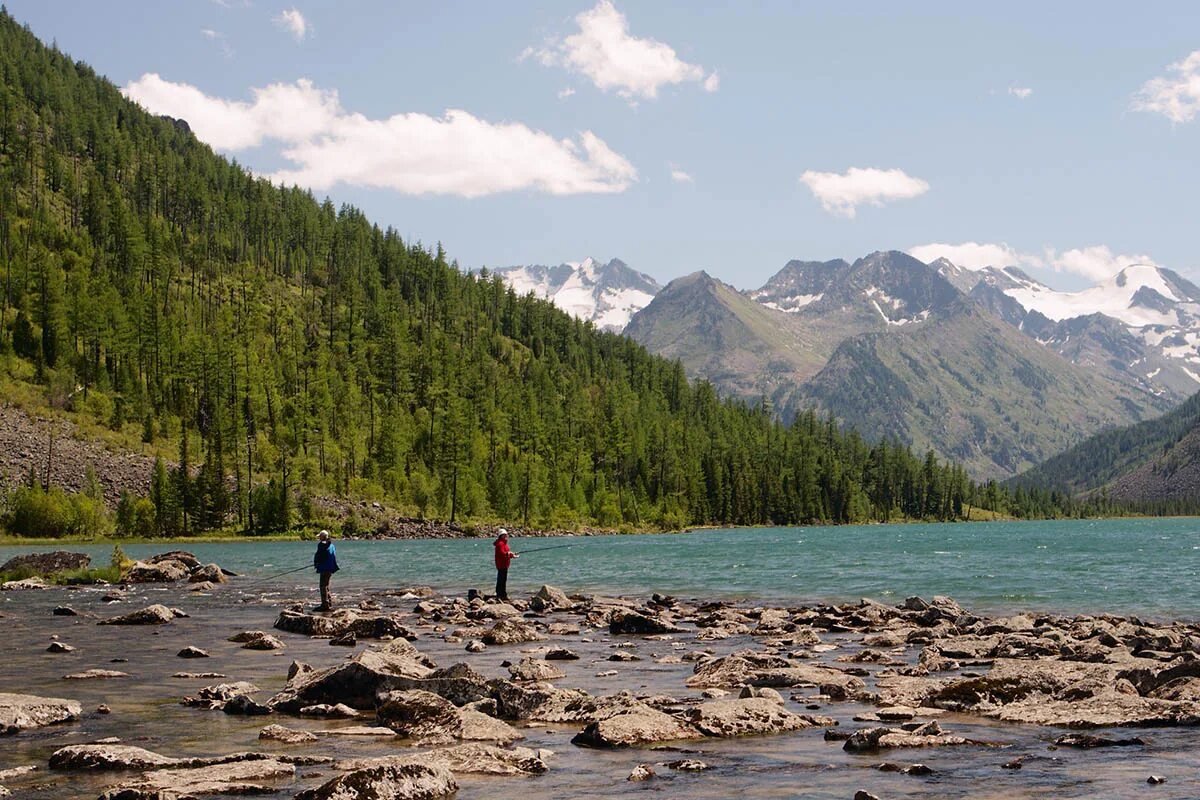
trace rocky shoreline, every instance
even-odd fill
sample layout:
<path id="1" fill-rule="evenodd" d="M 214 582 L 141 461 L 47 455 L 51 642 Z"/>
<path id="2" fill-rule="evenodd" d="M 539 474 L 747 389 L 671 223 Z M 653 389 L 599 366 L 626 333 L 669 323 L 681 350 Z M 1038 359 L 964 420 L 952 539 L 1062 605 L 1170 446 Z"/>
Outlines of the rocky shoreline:
<path id="1" fill-rule="evenodd" d="M 986 763 L 989 774 L 1011 777 L 1057 751 L 1153 753 L 1154 731 L 1200 724 L 1200 626 L 1103 615 L 1021 614 L 992 618 L 975 615 L 947 597 L 785 608 L 654 596 L 643 598 L 571 594 L 550 586 L 510 603 L 442 594 L 426 586 L 348 595 L 334 613 L 316 614 L 298 601 L 176 551 L 148 559 L 129 571 L 130 585 L 74 594 L 93 609 L 79 612 L 62 597 L 71 590 L 29 588 L 5 596 L 54 599 L 5 605 L 5 617 L 34 627 L 34 613 L 75 620 L 74 645 L 54 636 L 48 652 L 75 656 L 113 635 L 132 651 L 176 634 L 191 643 L 175 652 L 173 645 L 140 667 L 197 684 L 180 698 L 165 686 L 145 687 L 152 698 L 257 729 L 257 747 L 197 756 L 165 734 L 144 748 L 131 719 L 128 736 L 74 739 L 39 760 L 0 772 L 0 784 L 18 795 L 98 797 L 108 800 L 262 794 L 306 800 L 469 796 L 477 780 L 529 779 L 531 795 L 563 765 L 595 762 L 640 786 L 666 785 L 708 772 L 723 742 L 770 743 L 776 748 L 834 748 L 850 759 L 867 759 L 875 778 L 855 773 L 862 798 L 920 791 L 921 781 L 945 781 L 947 759 Z M 131 679 L 130 672 L 91 665 L 63 676 L 62 697 L 27 693 L 12 676 L 0 677 L 0 732 L 9 738 L 65 736 L 99 718 L 111 729 L 121 719 L 77 700 L 70 688 Z M 247 665 L 226 656 L 221 670 L 178 671 L 176 658 L 204 665 L 220 649 L 282 656 L 291 666 Z M 257 608 L 273 617 L 271 632 L 238 625 Z M 568 751 L 538 746 L 537 737 L 558 731 Z M 210 640 L 192 641 L 193 614 L 205 619 Z M 1138 782 L 1160 783 L 1168 777 L 1145 773 Z M 307 648 L 310 659 L 289 658 L 291 651 Z M 138 604 L 152 590 L 163 601 Z"/>

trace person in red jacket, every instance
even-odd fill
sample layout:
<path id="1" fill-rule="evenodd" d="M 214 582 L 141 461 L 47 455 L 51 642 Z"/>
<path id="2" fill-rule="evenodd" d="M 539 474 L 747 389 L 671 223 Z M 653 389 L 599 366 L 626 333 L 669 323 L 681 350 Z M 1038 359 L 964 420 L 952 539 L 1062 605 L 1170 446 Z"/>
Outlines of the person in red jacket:
<path id="1" fill-rule="evenodd" d="M 508 601 L 507 590 L 507 573 L 512 560 L 519 557 L 517 553 L 512 552 L 508 544 L 508 531 L 502 527 L 498 532 L 498 538 L 494 541 L 495 559 L 495 565 L 497 570 L 496 593 L 497 600 Z"/>

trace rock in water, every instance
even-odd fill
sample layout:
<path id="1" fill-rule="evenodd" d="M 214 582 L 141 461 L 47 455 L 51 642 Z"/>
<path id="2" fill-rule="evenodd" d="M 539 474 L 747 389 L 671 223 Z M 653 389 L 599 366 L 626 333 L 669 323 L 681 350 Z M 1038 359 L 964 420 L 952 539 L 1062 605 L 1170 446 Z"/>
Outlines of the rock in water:
<path id="1" fill-rule="evenodd" d="M 0 573 L 12 572 L 18 569 L 31 569 L 39 575 L 49 575 L 60 572 L 85 569 L 90 566 L 90 557 L 85 554 L 61 551 L 27 554 L 11 558 L 0 567 Z"/>
<path id="2" fill-rule="evenodd" d="M 315 742 L 319 739 L 313 732 L 292 729 L 276 724 L 272 724 L 261 729 L 259 733 L 259 739 L 276 741 L 286 744 L 299 744 Z"/>
<path id="3" fill-rule="evenodd" d="M 81 705 L 78 701 L 21 694 L 0 693 L 0 734 L 12 734 L 20 731 L 42 727 L 53 724 L 78 720 L 81 715 Z"/>
<path id="4" fill-rule="evenodd" d="M 611 634 L 616 635 L 630 634 L 641 635 L 652 635 L 681 632 L 680 628 L 668 622 L 633 611 L 618 611 L 613 613 L 609 626 Z"/>
<path id="5" fill-rule="evenodd" d="M 591 723 L 572 739 L 572 743 L 582 747 L 612 748 L 664 742 L 702 738 L 701 732 L 674 717 L 645 705 L 638 703 L 616 714 Z"/>
<path id="6" fill-rule="evenodd" d="M 195 568 L 188 577 L 188 582 L 193 584 L 205 582 L 216 584 L 226 583 L 227 579 L 222 569 L 215 563 L 206 565 Z"/>
<path id="7" fill-rule="evenodd" d="M 130 583 L 150 583 L 177 582 L 189 576 L 190 568 L 179 560 L 165 559 L 157 563 L 137 562 L 125 572 L 124 579 Z"/>
<path id="8" fill-rule="evenodd" d="M 154 604 L 143 609 L 108 619 L 99 621 L 98 625 L 157 625 L 170 623 L 176 616 L 173 610 L 161 604 Z"/>
<path id="9" fill-rule="evenodd" d="M 502 645 L 538 641 L 545 639 L 530 623 L 514 619 L 500 619 L 483 637 L 483 641 L 489 645 Z"/>
<path id="10" fill-rule="evenodd" d="M 382 689 L 397 688 L 398 679 L 414 679 L 425 678 L 433 672 L 431 661 L 404 640 L 396 640 L 377 650 L 363 650 L 343 664 L 316 671 L 298 671 L 281 692 L 274 696 L 269 703 L 274 709 L 288 713 L 297 713 L 302 708 L 313 705 L 343 703 L 360 710 L 374 710 L 376 694 Z"/>
<path id="11" fill-rule="evenodd" d="M 835 724 L 834 720 L 827 718 L 818 719 L 793 713 L 769 698 L 753 697 L 751 698 L 710 701 L 687 709 L 683 715 L 685 720 L 707 736 L 722 737 L 773 734 Z"/>
<path id="12" fill-rule="evenodd" d="M 412 763 L 360 769 L 338 776 L 318 787 L 301 792 L 293 800 L 438 800 L 451 797 L 457 792 L 458 786 L 451 772 L 443 767 Z"/>
<path id="13" fill-rule="evenodd" d="M 654 777 L 655 774 L 651 766 L 647 764 L 638 764 L 631 772 L 627 780 L 633 782 L 639 782 L 649 780 Z"/>
<path id="14" fill-rule="evenodd" d="M 167 798 L 191 798 L 209 795 L 259 795 L 273 793 L 276 789 L 269 784 L 292 779 L 296 773 L 293 765 L 271 758 L 258 759 L 206 765 L 202 767 L 164 768 L 145 773 L 141 777 L 108 789 L 100 796 L 102 800 L 163 800 Z"/>
<path id="15" fill-rule="evenodd" d="M 210 657 L 208 652 L 202 649 L 193 646 L 189 646 L 184 648 L 177 653 L 177 657 L 189 659 L 200 658 L 206 658 Z"/>
<path id="16" fill-rule="evenodd" d="M 526 657 L 516 664 L 509 667 L 510 674 L 514 680 L 528 682 L 556 680 L 565 677 L 565 673 L 553 665 L 543 660 Z"/>

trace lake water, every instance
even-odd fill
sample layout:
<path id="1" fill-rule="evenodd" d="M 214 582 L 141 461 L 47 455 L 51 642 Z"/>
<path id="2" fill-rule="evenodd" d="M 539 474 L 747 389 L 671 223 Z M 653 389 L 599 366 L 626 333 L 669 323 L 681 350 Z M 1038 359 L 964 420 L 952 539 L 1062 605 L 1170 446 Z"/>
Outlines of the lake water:
<path id="1" fill-rule="evenodd" d="M 1200 619 L 1200 518 L 894 525 L 709 530 L 673 535 L 641 535 L 512 540 L 515 551 L 555 547 L 514 562 L 509 588 L 524 591 L 548 582 L 568 590 L 639 594 L 658 592 L 694 597 L 727 597 L 799 604 L 870 597 L 895 603 L 909 595 L 950 595 L 975 611 L 992 613 L 1021 609 L 1078 613 L 1094 611 Z M 473 540 L 347 541 L 336 544 L 341 567 L 334 586 L 383 589 L 420 583 L 458 592 L 468 587 L 489 588 L 494 577 L 490 539 Z M 186 545 L 204 561 L 214 561 L 241 574 L 265 576 L 311 563 L 311 542 L 247 542 Z M 87 551 L 97 563 L 107 563 L 111 545 L 71 546 L 67 549 Z M 270 581 L 285 586 L 312 584 L 312 574 L 304 572 Z M 164 545 L 127 545 L 130 558 L 163 551 Z M 49 548 L 0 547 L 0 562 L 19 552 Z"/>

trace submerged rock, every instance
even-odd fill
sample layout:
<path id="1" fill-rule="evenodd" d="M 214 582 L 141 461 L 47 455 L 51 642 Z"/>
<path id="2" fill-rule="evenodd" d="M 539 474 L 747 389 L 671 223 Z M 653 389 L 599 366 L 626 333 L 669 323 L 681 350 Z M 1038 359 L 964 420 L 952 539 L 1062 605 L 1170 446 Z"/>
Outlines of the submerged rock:
<path id="1" fill-rule="evenodd" d="M 276 724 L 272 724 L 261 729 L 258 736 L 259 740 L 267 740 L 276 741 L 286 744 L 301 744 L 314 742 L 319 739 L 313 732 L 292 729 Z"/>

